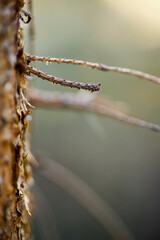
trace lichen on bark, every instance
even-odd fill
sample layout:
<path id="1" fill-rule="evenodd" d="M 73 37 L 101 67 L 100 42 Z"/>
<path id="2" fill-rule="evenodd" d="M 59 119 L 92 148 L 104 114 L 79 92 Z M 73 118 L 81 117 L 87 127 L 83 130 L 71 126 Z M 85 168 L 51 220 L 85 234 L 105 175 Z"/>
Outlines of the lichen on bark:
<path id="1" fill-rule="evenodd" d="M 30 187 L 32 180 L 31 171 L 28 158 L 27 135 L 29 126 L 26 117 L 30 112 L 27 108 L 24 96 L 23 94 L 26 88 L 25 75 L 25 59 L 23 51 L 22 36 L 22 31 L 20 27 L 19 18 L 20 10 L 23 8 L 24 2 L 23 0 L 1 0 L 0 3 L 0 239 L 22 239 L 24 240 L 31 239 L 30 223 L 31 201 Z"/>

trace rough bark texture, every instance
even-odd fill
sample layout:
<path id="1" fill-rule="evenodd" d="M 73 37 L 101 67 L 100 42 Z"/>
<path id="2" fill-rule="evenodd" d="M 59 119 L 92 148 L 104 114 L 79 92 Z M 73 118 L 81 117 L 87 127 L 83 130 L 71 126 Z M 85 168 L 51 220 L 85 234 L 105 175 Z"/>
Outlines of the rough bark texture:
<path id="1" fill-rule="evenodd" d="M 24 4 L 24 0 L 0 0 L 0 239 L 24 239 L 22 240 L 30 239 L 30 198 L 31 198 L 29 190 L 32 178 L 30 168 L 28 161 L 28 152 L 26 142 L 26 137 L 28 129 L 28 122 L 25 117 L 29 114 L 26 106 L 26 102 L 23 93 L 25 89 L 25 71 L 24 67 L 25 62 L 21 39 L 21 30 L 19 26 L 19 12 Z"/>

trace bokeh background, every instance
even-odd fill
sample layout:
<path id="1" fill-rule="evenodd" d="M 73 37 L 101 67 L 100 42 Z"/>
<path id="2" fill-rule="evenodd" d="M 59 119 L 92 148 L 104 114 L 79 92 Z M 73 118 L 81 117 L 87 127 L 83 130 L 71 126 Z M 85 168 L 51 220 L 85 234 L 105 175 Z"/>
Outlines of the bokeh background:
<path id="1" fill-rule="evenodd" d="M 131 127 L 109 118 L 100 117 L 93 114 L 79 113 L 68 110 L 52 110 L 36 109 L 32 116 L 32 151 L 34 155 L 40 151 L 69 169 L 91 186 L 100 197 L 109 204 L 124 221 L 137 240 L 160 240 L 160 134 L 136 127 Z M 35 46 L 34 53 L 41 56 L 63 57 L 84 60 L 137 69 L 160 77 L 160 0 L 140 0 L 121 0 L 117 1 L 109 0 L 33 0 L 33 20 L 35 25 L 34 42 Z M 42 198 L 44 203 L 40 209 L 37 202 L 37 211 L 41 212 L 40 216 L 36 214 L 34 226 L 34 239 L 56 239 L 56 234 L 60 240 L 98 240 L 111 239 L 105 229 L 85 210 L 73 199 L 69 195 L 46 179 L 42 177 L 35 171 L 35 180 L 39 190 L 39 195 L 38 199 Z M 102 82 L 101 90 L 97 95 L 104 95 L 113 101 L 117 101 L 117 107 L 148 121 L 160 124 L 160 90 L 158 85 L 144 80 L 115 73 L 106 73 L 71 65 L 38 63 L 34 65 L 51 74 L 70 80 L 89 82 Z M 52 85 L 40 79 L 33 78 L 33 85 L 40 89 L 51 91 L 74 92 L 78 91 Z M 26 35 L 26 50 L 28 40 Z M 29 26 L 25 26 L 26 31 Z"/>

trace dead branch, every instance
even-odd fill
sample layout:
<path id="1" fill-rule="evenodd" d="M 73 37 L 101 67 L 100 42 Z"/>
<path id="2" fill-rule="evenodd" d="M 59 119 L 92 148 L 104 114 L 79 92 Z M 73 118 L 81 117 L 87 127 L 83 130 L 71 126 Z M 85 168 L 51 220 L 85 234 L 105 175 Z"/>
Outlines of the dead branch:
<path id="1" fill-rule="evenodd" d="M 115 72 L 119 73 L 124 74 L 135 76 L 139 78 L 145 79 L 151 81 L 155 83 L 160 84 L 160 78 L 143 72 L 132 69 L 125 68 L 113 66 L 109 66 L 102 64 L 95 63 L 86 61 L 70 59 L 60 58 L 42 57 L 30 55 L 31 54 L 25 53 L 27 60 L 31 61 L 54 62 L 59 64 L 62 63 L 70 64 L 74 65 L 78 65 L 86 67 L 89 67 L 93 69 L 98 69 L 98 70 Z"/>
<path id="2" fill-rule="evenodd" d="M 32 67 L 28 65 L 26 67 L 28 71 L 27 72 L 27 73 L 31 73 L 39 77 L 40 78 L 44 79 L 42 80 L 47 80 L 51 82 L 52 83 L 61 85 L 61 86 L 73 88 L 82 89 L 93 92 L 95 91 L 99 91 L 100 89 L 101 84 L 100 83 L 96 84 L 90 84 L 75 82 L 56 77 L 52 75 L 47 74 L 36 68 Z"/>
<path id="3" fill-rule="evenodd" d="M 22 9 L 20 15 L 19 14 L 21 21 L 22 19 L 23 23 L 27 24 L 31 21 L 32 17 L 31 18 L 31 13 L 26 11 Z M 24 19 L 22 15 L 23 13 L 25 17 L 26 15 L 27 19 L 27 20 Z"/>
<path id="4" fill-rule="evenodd" d="M 66 192 L 72 197 L 85 209 L 105 228 L 112 238 L 114 240 L 134 240 L 134 238 L 123 221 L 111 207 L 108 203 L 100 198 L 94 190 L 85 183 L 82 179 L 78 178 L 75 174 L 65 167 L 58 163 L 46 157 L 39 156 L 38 158 L 41 168 L 37 169 L 39 174 L 44 177 L 51 182 L 55 184 Z"/>
<path id="5" fill-rule="evenodd" d="M 46 92 L 38 90 L 30 89 L 28 93 L 29 99 L 32 104 L 38 107 L 45 107 L 61 109 L 69 109 L 79 111 L 90 112 L 107 117 L 109 117 L 123 122 L 128 124 L 145 128 L 158 132 L 160 132 L 160 126 L 152 123 L 150 123 L 135 117 L 116 109 L 108 102 L 106 98 L 104 98 L 96 97 L 92 95 L 86 94 L 82 97 L 78 94 L 70 94 L 50 92 Z"/>
<path id="6" fill-rule="evenodd" d="M 60 240 L 60 238 L 57 227 L 56 221 L 53 210 L 47 199 L 45 195 L 42 191 L 39 185 L 38 186 L 38 181 L 35 181 L 36 184 L 35 185 L 33 189 L 34 194 L 35 198 L 36 208 L 35 221 L 37 224 L 38 231 L 39 231 L 42 238 L 43 239 L 50 240 L 48 239 Z M 35 175 L 34 177 L 36 177 Z"/>

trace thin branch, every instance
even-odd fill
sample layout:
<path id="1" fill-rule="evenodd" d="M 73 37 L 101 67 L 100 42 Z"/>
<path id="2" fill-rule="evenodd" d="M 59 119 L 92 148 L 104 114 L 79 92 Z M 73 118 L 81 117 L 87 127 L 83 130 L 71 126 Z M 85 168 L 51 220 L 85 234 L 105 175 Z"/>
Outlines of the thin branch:
<path id="1" fill-rule="evenodd" d="M 37 227 L 41 237 L 41 239 L 45 239 L 47 240 L 49 239 L 60 240 L 60 236 L 59 235 L 55 218 L 53 210 L 46 197 L 43 193 L 39 185 L 39 183 L 37 179 L 36 179 L 35 184 L 33 188 L 33 193 L 34 191 L 36 209 L 35 218 L 35 222 L 37 223 Z M 34 174 L 34 180 L 36 177 Z"/>
<path id="2" fill-rule="evenodd" d="M 20 13 L 20 18 L 23 21 L 23 23 L 28 24 L 31 21 L 32 17 L 31 17 L 31 13 L 30 12 L 28 12 L 22 9 L 20 12 L 22 12 Z M 27 20 L 24 19 L 22 15 L 23 14 L 27 17 Z M 21 14 L 21 13 L 23 13 Z"/>
<path id="3" fill-rule="evenodd" d="M 33 13 L 33 5 L 32 0 L 28 0 L 27 3 L 27 8 L 29 12 L 30 12 L 32 16 L 32 20 L 29 25 L 28 28 L 28 41 L 27 43 L 29 52 L 32 54 L 34 53 L 35 47 L 35 40 L 34 42 L 35 36 L 35 27 Z"/>
<path id="4" fill-rule="evenodd" d="M 81 97 L 79 94 L 65 94 L 49 92 L 45 92 L 43 91 L 30 89 L 28 93 L 29 99 L 32 104 L 38 107 L 45 107 L 61 109 L 69 109 L 87 112 L 93 112 L 93 113 L 107 117 L 111 117 L 112 118 L 123 122 L 129 124 L 149 129 L 158 132 L 160 132 L 160 126 L 152 123 L 150 123 L 135 117 L 116 109 L 108 102 L 106 98 L 102 98 L 98 97 L 90 96 L 87 94 Z"/>
<path id="5" fill-rule="evenodd" d="M 132 69 L 125 68 L 113 66 L 109 66 L 102 64 L 94 63 L 86 61 L 70 59 L 61 58 L 57 58 L 43 57 L 35 56 L 25 53 L 27 60 L 32 61 L 52 62 L 59 63 L 63 63 L 77 65 L 88 67 L 92 67 L 91 68 L 100 70 L 105 71 L 110 71 L 125 74 L 135 76 L 139 78 L 145 79 L 153 82 L 157 84 L 160 84 L 160 78 L 143 72 Z"/>
<path id="6" fill-rule="evenodd" d="M 72 172 L 68 169 L 60 164 L 46 157 L 39 156 L 38 159 L 40 162 L 40 169 L 37 169 L 39 174 L 44 177 L 51 182 L 55 184 L 69 194 L 73 198 L 85 209 L 105 228 L 112 238 L 114 240 L 134 240 L 134 238 L 123 221 L 111 207 L 108 203 L 100 198 L 94 190 Z"/>
<path id="7" fill-rule="evenodd" d="M 75 82 L 56 77 L 43 72 L 40 70 L 35 68 L 28 65 L 26 67 L 28 71 L 27 72 L 31 73 L 39 77 L 40 78 L 44 79 L 42 80 L 47 80 L 51 82 L 51 83 L 58 84 L 62 86 L 73 88 L 82 89 L 93 92 L 101 90 L 100 89 L 101 84 L 100 83 L 96 84 L 90 84 Z"/>

